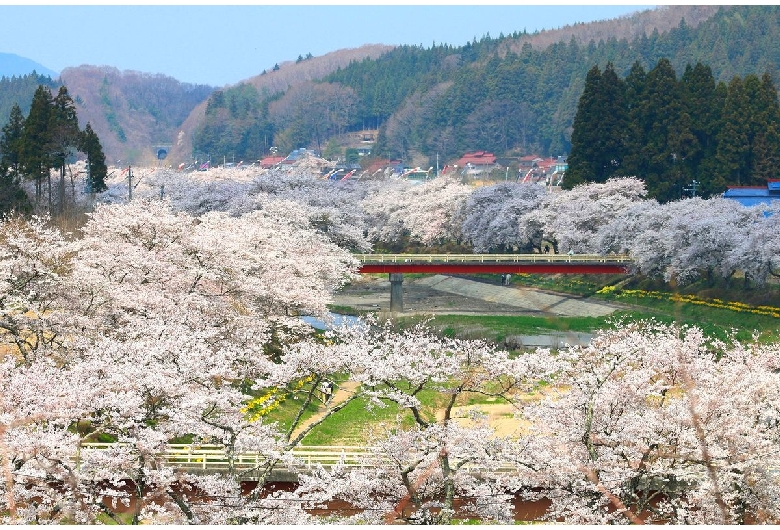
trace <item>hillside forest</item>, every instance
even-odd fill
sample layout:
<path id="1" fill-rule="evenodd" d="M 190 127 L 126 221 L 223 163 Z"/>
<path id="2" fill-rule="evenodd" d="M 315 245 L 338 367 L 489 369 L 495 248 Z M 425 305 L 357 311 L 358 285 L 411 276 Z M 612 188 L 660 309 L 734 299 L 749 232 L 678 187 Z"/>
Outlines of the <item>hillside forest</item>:
<path id="1" fill-rule="evenodd" d="M 55 97 L 47 86 L 40 84 L 36 90 L 29 105 L 29 111 L 26 118 L 17 104 L 12 105 L 8 121 L 0 132 L 0 213 L 28 213 L 34 210 L 50 214 L 63 214 L 67 204 L 74 206 L 76 201 L 76 177 L 80 187 L 83 183 L 89 193 L 98 193 L 107 190 L 105 182 L 107 168 L 100 140 L 89 122 L 80 130 L 75 104 L 65 86 L 60 86 Z M 83 177 L 67 170 L 78 155 L 85 159 Z"/>
<path id="2" fill-rule="evenodd" d="M 484 150 L 508 157 L 530 154 L 558 155 L 571 153 L 574 117 L 590 71 L 596 67 L 602 72 L 609 63 L 618 78 L 640 75 L 637 69 L 659 75 L 658 62 L 665 59 L 665 76 L 688 81 L 696 64 L 707 65 L 715 85 L 752 75 L 775 77 L 779 57 L 774 37 L 780 34 L 780 11 L 774 6 L 742 6 L 722 9 L 693 28 L 683 18 L 674 28 L 629 39 L 608 37 L 584 43 L 573 38 L 538 48 L 524 41 L 532 37 L 522 33 L 495 37 L 485 36 L 459 48 L 439 43 L 428 48 L 402 45 L 374 59 L 357 60 L 321 79 L 295 84 L 285 91 L 262 93 L 245 84 L 212 93 L 204 119 L 192 135 L 196 152 L 251 161 L 263 149 L 276 145 L 282 153 L 305 145 L 321 152 L 329 138 L 336 138 L 346 131 L 379 130 L 374 155 L 403 160 L 410 165 L 432 166 L 436 156 L 445 161 L 473 150 Z M 742 169 L 733 168 L 729 177 L 735 185 Z"/>
<path id="3" fill-rule="evenodd" d="M 302 56 L 234 86 L 220 88 L 186 85 L 165 77 L 100 67 L 67 68 L 59 82 L 67 85 L 77 105 L 82 127 L 88 120 L 102 140 L 108 161 L 147 165 L 156 161 L 157 146 L 164 146 L 171 157 L 163 161 L 174 165 L 208 157 L 215 161 L 255 161 L 268 154 L 272 146 L 282 153 L 305 147 L 342 156 L 347 143 L 344 133 L 371 130 L 376 136 L 373 155 L 402 161 L 410 166 L 431 166 L 437 157 L 445 162 L 473 150 L 490 151 L 509 161 L 522 154 L 563 155 L 570 153 L 574 118 L 588 73 L 594 66 L 603 71 L 609 62 L 619 78 L 626 78 L 636 63 L 649 72 L 665 57 L 679 78 L 698 63 L 709 66 L 716 84 L 751 75 L 776 77 L 780 12 L 776 6 L 666 6 L 619 19 L 530 34 L 520 30 L 510 35 L 476 37 L 462 47 L 443 43 L 337 51 L 322 57 Z M 4 122 L 15 100 L 25 112 L 37 84 L 36 80 L 16 78 L 0 82 L 0 116 Z"/>

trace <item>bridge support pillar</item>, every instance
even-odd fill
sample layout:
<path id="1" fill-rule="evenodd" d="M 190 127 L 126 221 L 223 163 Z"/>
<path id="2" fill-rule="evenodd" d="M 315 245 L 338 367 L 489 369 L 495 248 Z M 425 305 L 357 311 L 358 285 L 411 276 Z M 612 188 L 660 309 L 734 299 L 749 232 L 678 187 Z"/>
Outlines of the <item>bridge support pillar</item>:
<path id="1" fill-rule="evenodd" d="M 403 312 L 403 292 L 402 288 L 403 280 L 403 273 L 389 273 L 389 279 L 391 284 L 390 299 L 390 312 L 394 313 L 397 312 Z"/>

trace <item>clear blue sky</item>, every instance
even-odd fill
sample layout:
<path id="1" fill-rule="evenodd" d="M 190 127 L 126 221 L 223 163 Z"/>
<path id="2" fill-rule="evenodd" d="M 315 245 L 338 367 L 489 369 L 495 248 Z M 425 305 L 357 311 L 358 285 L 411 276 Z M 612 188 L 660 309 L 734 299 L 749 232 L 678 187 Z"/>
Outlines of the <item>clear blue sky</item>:
<path id="1" fill-rule="evenodd" d="M 493 37 L 514 32 L 552 29 L 575 23 L 608 19 L 654 7 L 643 5 L 438 5 L 244 5 L 55 5 L 0 5 L 0 52 L 20 55 L 58 72 L 65 68 L 83 65 L 110 66 L 120 69 L 167 75 L 184 82 L 221 86 L 233 84 L 271 69 L 274 65 L 309 53 L 318 56 L 344 48 L 353 48 L 365 44 L 416 44 L 428 47 L 435 42 L 459 46 L 488 34 Z"/>

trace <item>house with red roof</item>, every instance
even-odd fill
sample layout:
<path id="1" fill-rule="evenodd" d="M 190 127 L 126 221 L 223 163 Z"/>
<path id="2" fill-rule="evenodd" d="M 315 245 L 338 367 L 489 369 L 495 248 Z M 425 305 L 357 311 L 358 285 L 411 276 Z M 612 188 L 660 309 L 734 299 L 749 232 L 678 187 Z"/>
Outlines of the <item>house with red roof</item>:
<path id="1" fill-rule="evenodd" d="M 529 170 L 533 168 L 538 167 L 539 162 L 543 161 L 543 158 L 533 154 L 524 156 L 518 158 L 518 166 L 519 170 Z"/>
<path id="2" fill-rule="evenodd" d="M 473 151 L 475 152 L 465 153 L 456 163 L 459 168 L 463 168 L 463 173 L 469 175 L 475 175 L 490 171 L 498 167 L 496 161 L 496 156 L 492 153 L 484 151 Z"/>
<path id="3" fill-rule="evenodd" d="M 274 167 L 280 164 L 286 158 L 279 156 L 269 156 L 260 160 L 260 167 L 265 169 L 269 169 Z"/>

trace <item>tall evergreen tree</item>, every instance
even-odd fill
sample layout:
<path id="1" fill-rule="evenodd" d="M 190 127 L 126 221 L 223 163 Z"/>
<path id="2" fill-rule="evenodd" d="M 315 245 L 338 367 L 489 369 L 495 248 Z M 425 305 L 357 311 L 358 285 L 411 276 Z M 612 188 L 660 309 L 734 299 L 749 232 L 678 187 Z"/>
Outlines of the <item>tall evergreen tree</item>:
<path id="1" fill-rule="evenodd" d="M 768 179 L 775 179 L 778 175 L 778 164 L 780 164 L 780 108 L 777 90 L 770 75 L 766 72 L 762 77 L 756 91 L 755 96 L 749 100 L 754 111 L 751 113 L 752 123 L 751 160 L 750 175 L 751 184 L 761 185 Z"/>
<path id="2" fill-rule="evenodd" d="M 602 107 L 601 116 L 598 122 L 597 133 L 599 141 L 600 155 L 599 167 L 600 171 L 596 181 L 603 182 L 622 171 L 623 158 L 625 151 L 625 132 L 627 121 L 627 109 L 625 97 L 626 87 L 624 82 L 617 76 L 612 63 L 608 63 L 602 75 L 601 82 L 601 99 Z"/>
<path id="3" fill-rule="evenodd" d="M 597 67 L 591 68 L 586 79 L 584 92 L 574 121 L 575 125 L 572 135 L 572 144 L 565 186 L 569 188 L 582 182 L 603 182 L 623 171 L 623 159 L 625 152 L 627 117 L 627 109 L 625 96 L 626 88 L 625 84 L 616 74 L 612 63 L 608 63 L 603 73 L 599 73 Z M 575 174 L 570 178 L 572 170 Z"/>
<path id="4" fill-rule="evenodd" d="M 14 104 L 11 110 L 8 123 L 2 129 L 2 135 L 0 138 L 0 164 L 4 164 L 14 175 L 21 175 L 21 156 L 20 156 L 24 131 L 24 117 L 18 104 Z"/>
<path id="5" fill-rule="evenodd" d="M 750 141 L 749 137 L 750 131 L 748 119 L 748 105 L 742 79 L 735 76 L 728 84 L 717 140 L 716 161 L 716 176 L 718 184 L 727 185 L 747 185 L 748 177 Z"/>
<path id="6" fill-rule="evenodd" d="M 696 137 L 698 150 L 689 153 L 684 163 L 688 175 L 699 182 L 702 195 L 706 196 L 724 191 L 720 187 L 716 186 L 712 177 L 714 173 L 714 160 L 716 145 L 716 135 L 718 128 L 722 106 L 715 81 L 710 67 L 697 62 L 695 66 L 687 66 L 680 82 L 682 91 L 683 105 L 690 119 L 690 132 Z"/>
<path id="7" fill-rule="evenodd" d="M 625 101 L 627 116 L 627 122 L 624 141 L 625 151 L 623 158 L 623 171 L 625 176 L 637 176 L 641 178 L 644 161 L 641 157 L 641 149 L 644 144 L 647 133 L 644 129 L 644 121 L 641 114 L 643 108 L 641 102 L 644 97 L 646 72 L 641 63 L 635 61 L 625 79 Z"/>
<path id="8" fill-rule="evenodd" d="M 107 174 L 107 167 L 105 163 L 105 158 L 99 138 L 94 132 L 90 123 L 87 123 L 84 130 L 80 135 L 79 150 L 87 155 L 87 162 L 88 176 L 86 186 L 90 193 L 98 193 L 106 190 L 107 188 L 105 181 Z"/>
<path id="9" fill-rule="evenodd" d="M 642 97 L 636 103 L 636 107 L 632 115 L 641 137 L 633 139 L 633 146 L 639 150 L 633 153 L 632 166 L 636 166 L 636 175 L 645 180 L 649 194 L 663 201 L 679 198 L 683 187 L 682 167 L 676 166 L 682 155 L 676 151 L 684 126 L 679 123 L 682 102 L 676 75 L 668 59 L 659 59 L 656 66 L 647 73 Z"/>
<path id="10" fill-rule="evenodd" d="M 584 89 L 579 101 L 573 123 L 570 154 L 568 158 L 568 168 L 564 184 L 565 188 L 570 189 L 582 183 L 596 181 L 600 173 L 598 165 L 601 158 L 598 151 L 597 123 L 601 116 L 600 108 L 602 84 L 601 80 L 602 75 L 598 65 L 594 65 L 587 73 Z"/>
<path id="11" fill-rule="evenodd" d="M 50 164 L 50 153 L 49 148 L 51 144 L 50 123 L 52 100 L 51 92 L 41 84 L 33 96 L 29 114 L 25 120 L 20 152 L 20 162 L 26 176 L 35 181 L 35 204 L 39 206 L 43 193 L 43 181 L 47 182 L 49 186 L 49 203 L 51 207 L 51 185 L 49 172 Z"/>
<path id="12" fill-rule="evenodd" d="M 72 156 L 80 139 L 80 134 L 75 105 L 65 86 L 61 86 L 56 97 L 52 100 L 52 108 L 49 127 L 50 139 L 51 167 L 59 170 L 58 206 L 60 211 L 64 209 L 65 195 L 65 171 L 68 158 Z"/>
<path id="13" fill-rule="evenodd" d="M 667 146 L 673 161 L 669 176 L 672 185 L 666 187 L 669 191 L 668 199 L 676 198 L 678 192 L 682 193 L 686 188 L 686 184 L 696 180 L 690 160 L 696 158 L 701 149 L 697 138 L 693 132 L 693 121 L 686 108 L 681 107 L 680 112 L 672 122 L 668 132 Z"/>
<path id="14" fill-rule="evenodd" d="M 0 138 L 0 214 L 6 214 L 11 212 L 28 213 L 31 209 L 29 199 L 21 184 L 20 157 L 21 142 L 23 133 L 24 119 L 20 108 L 16 103 L 11 110 L 8 123 L 2 129 L 2 134 Z"/>

